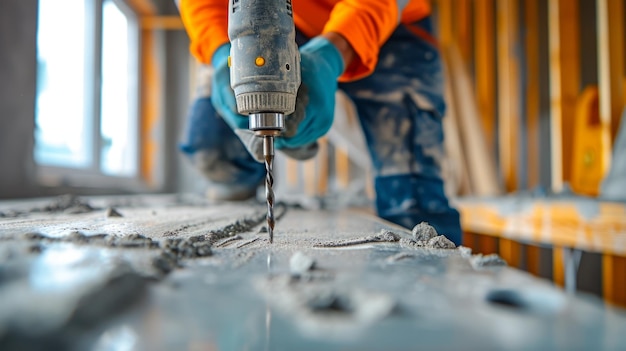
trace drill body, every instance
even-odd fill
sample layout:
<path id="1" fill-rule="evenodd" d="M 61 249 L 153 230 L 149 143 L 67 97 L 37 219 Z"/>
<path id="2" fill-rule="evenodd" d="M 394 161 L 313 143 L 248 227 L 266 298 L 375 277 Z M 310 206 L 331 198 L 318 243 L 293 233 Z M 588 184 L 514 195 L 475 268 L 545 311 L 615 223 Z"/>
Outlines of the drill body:
<path id="1" fill-rule="evenodd" d="M 249 127 L 258 136 L 263 138 L 263 149 L 266 171 L 266 194 L 268 210 L 268 230 L 271 243 L 273 239 L 273 230 L 275 222 L 273 214 L 274 195 L 273 190 L 273 174 L 274 140 L 284 129 L 285 124 L 284 119 L 286 114 L 294 113 L 297 92 L 301 82 L 300 71 L 300 55 L 295 40 L 295 32 L 291 0 L 229 0 L 228 34 L 231 45 L 229 61 L 231 86 L 235 94 L 238 113 L 249 116 Z"/>

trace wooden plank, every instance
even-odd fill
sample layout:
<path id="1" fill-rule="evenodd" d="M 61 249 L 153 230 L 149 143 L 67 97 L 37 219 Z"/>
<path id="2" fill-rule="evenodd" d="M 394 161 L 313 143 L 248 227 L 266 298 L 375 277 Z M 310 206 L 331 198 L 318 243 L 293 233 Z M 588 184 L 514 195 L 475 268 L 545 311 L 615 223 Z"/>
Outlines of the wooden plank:
<path id="1" fill-rule="evenodd" d="M 609 150 L 615 140 L 619 126 L 621 116 L 624 106 L 624 88 L 623 84 L 624 70 L 624 43 L 623 39 L 625 35 L 624 28 L 624 0 L 597 0 L 597 21 L 598 65 L 598 78 L 600 94 L 600 120 L 603 125 L 610 125 L 611 134 L 603 139 L 603 143 Z M 610 155 L 606 155 L 606 161 L 610 163 Z"/>
<path id="2" fill-rule="evenodd" d="M 161 87 L 161 77 L 160 77 L 156 58 L 154 53 L 155 47 L 155 43 L 154 32 L 147 30 L 141 30 L 141 49 L 140 53 L 141 65 L 141 72 L 140 93 L 141 97 L 140 114 L 140 174 L 143 180 L 150 186 L 155 186 L 157 181 L 155 173 L 159 149 L 154 131 L 158 123 L 160 113 Z"/>
<path id="3" fill-rule="evenodd" d="M 335 151 L 335 160 L 336 178 L 339 189 L 347 189 L 349 185 L 350 181 L 350 163 L 348 150 L 344 150 L 336 146 Z"/>
<path id="4" fill-rule="evenodd" d="M 603 295 L 606 302 L 620 306 L 626 307 L 626 279 L 623 278 L 626 277 L 626 257 L 615 256 L 606 253 L 603 257 L 602 266 Z"/>
<path id="5" fill-rule="evenodd" d="M 451 197 L 459 195 L 472 195 L 472 190 L 468 175 L 468 167 L 466 158 L 464 154 L 463 145 L 461 138 L 460 117 L 458 112 L 459 108 L 454 98 L 453 89 L 453 83 L 451 69 L 451 64 L 445 50 L 442 50 L 443 55 L 446 66 L 444 77 L 444 97 L 447 104 L 445 119 L 443 119 L 444 141 L 444 149 L 449 158 L 449 162 L 444 164 L 442 168 L 446 195 Z"/>
<path id="6" fill-rule="evenodd" d="M 564 259 L 563 248 L 558 246 L 554 246 L 553 249 L 553 280 L 556 285 L 563 287 L 565 282 Z"/>
<path id="7" fill-rule="evenodd" d="M 472 60 L 472 7 L 471 0 L 455 0 L 454 8 L 455 14 L 455 30 L 454 37 L 459 49 L 465 63 L 470 64 Z"/>
<path id="8" fill-rule="evenodd" d="M 290 158 L 286 158 L 286 170 L 287 174 L 286 177 L 287 183 L 291 189 L 292 188 L 297 187 L 299 183 L 299 164 L 297 160 Z"/>
<path id="9" fill-rule="evenodd" d="M 540 273 L 541 262 L 540 255 L 540 247 L 533 245 L 526 245 L 526 270 L 530 273 L 538 277 Z"/>
<path id="10" fill-rule="evenodd" d="M 317 195 L 323 196 L 327 194 L 328 190 L 329 166 L 329 154 L 328 139 L 325 137 L 318 139 L 319 148 L 317 156 L 317 172 L 318 176 L 317 181 Z"/>
<path id="11" fill-rule="evenodd" d="M 512 267 L 519 268 L 521 265 L 521 245 L 513 240 L 505 238 L 500 238 L 499 243 L 499 255 Z"/>
<path id="12" fill-rule="evenodd" d="M 181 18 L 178 16 L 169 15 L 171 16 L 144 16 L 140 17 L 140 27 L 143 29 L 152 29 L 159 30 L 157 29 L 166 30 L 184 30 L 184 27 Z"/>
<path id="13" fill-rule="evenodd" d="M 495 150 L 495 119 L 496 95 L 495 64 L 495 46 L 493 33 L 495 32 L 494 7 L 493 0 L 475 0 L 475 26 L 474 30 L 475 40 L 475 87 L 476 87 L 478 108 L 480 112 L 482 125 L 488 145 L 491 150 Z"/>
<path id="14" fill-rule="evenodd" d="M 133 10 L 136 13 L 140 16 L 150 16 L 156 14 L 157 10 L 155 4 L 150 0 L 124 0 Z"/>
<path id="15" fill-rule="evenodd" d="M 480 253 L 487 254 L 499 253 L 498 252 L 498 238 L 487 235 L 481 235 L 479 239 L 479 243 Z"/>
<path id="16" fill-rule="evenodd" d="M 452 43 L 454 39 L 453 20 L 453 0 L 437 0 L 437 11 L 438 15 L 439 31 L 438 29 L 440 43 L 442 47 L 445 47 Z"/>
<path id="17" fill-rule="evenodd" d="M 473 252 L 477 252 L 477 242 L 476 244 L 477 235 L 474 234 L 470 232 L 464 231 L 463 234 L 462 241 L 462 245 L 471 249 L 472 249 Z"/>
<path id="18" fill-rule="evenodd" d="M 316 164 L 317 158 L 314 158 L 303 163 L 304 183 L 305 193 L 310 196 L 314 196 L 318 195 L 317 192 L 317 185 L 316 181 L 317 175 L 317 171 Z"/>
<path id="19" fill-rule="evenodd" d="M 551 129 L 551 161 L 552 191 L 559 192 L 563 189 L 563 181 L 569 181 L 571 173 L 571 149 L 573 138 L 573 117 L 575 113 L 576 100 L 580 89 L 579 29 L 578 24 L 578 1 L 564 0 L 549 0 L 548 4 L 549 20 L 548 26 L 549 30 L 550 77 L 551 115 L 550 123 Z"/>
<path id="20" fill-rule="evenodd" d="M 525 12 L 525 27 L 526 33 L 525 37 L 526 61 L 526 107 L 527 139 L 526 143 L 527 157 L 527 187 L 530 189 L 537 187 L 540 181 L 540 138 L 539 140 L 540 128 L 539 122 L 540 116 L 540 94 L 539 49 L 540 25 L 538 16 L 539 10 L 539 0 L 524 0 Z"/>
<path id="21" fill-rule="evenodd" d="M 497 43 L 498 95 L 498 133 L 500 168 L 506 191 L 512 191 L 518 189 L 518 180 L 517 167 L 519 160 L 518 132 L 520 127 L 520 109 L 519 66 L 517 50 L 518 32 L 518 0 L 498 0 L 496 4 L 497 26 Z"/>
<path id="22" fill-rule="evenodd" d="M 480 196 L 493 196 L 501 193 L 495 162 L 492 157 L 492 153 L 485 141 L 480 124 L 479 115 L 469 73 L 455 44 L 451 44 L 444 52 L 448 66 L 449 75 L 448 80 L 452 89 L 453 109 L 459 129 L 463 146 L 464 156 L 471 186 L 472 194 Z"/>

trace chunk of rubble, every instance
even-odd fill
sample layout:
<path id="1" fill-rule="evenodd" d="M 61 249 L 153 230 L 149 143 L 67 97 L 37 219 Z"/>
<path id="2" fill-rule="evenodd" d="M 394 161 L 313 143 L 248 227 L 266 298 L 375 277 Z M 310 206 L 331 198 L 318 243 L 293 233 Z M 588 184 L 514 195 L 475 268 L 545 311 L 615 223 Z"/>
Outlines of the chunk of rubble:
<path id="1" fill-rule="evenodd" d="M 421 222 L 415 226 L 412 230 L 413 239 L 416 241 L 421 241 L 428 242 L 429 240 L 438 236 L 437 230 L 426 222 Z"/>

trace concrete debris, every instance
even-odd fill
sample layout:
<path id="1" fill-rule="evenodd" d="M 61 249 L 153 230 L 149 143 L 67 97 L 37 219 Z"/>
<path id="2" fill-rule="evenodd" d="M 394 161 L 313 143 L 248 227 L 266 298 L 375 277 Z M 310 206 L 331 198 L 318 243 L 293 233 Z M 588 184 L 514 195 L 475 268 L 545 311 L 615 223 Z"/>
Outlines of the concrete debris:
<path id="1" fill-rule="evenodd" d="M 413 239 L 404 238 L 400 239 L 400 243 L 402 247 L 415 249 L 418 248 L 443 249 L 453 249 L 457 247 L 453 243 L 443 235 L 439 235 L 431 238 L 427 242 L 421 240 L 417 241 Z"/>
<path id="2" fill-rule="evenodd" d="M 412 249 L 419 248 L 423 248 L 426 246 L 426 242 L 422 241 L 417 241 L 413 239 L 407 238 L 401 238 L 399 242 L 402 247 L 407 248 L 414 248 Z"/>
<path id="3" fill-rule="evenodd" d="M 426 222 L 421 222 L 415 226 L 412 230 L 413 239 L 416 241 L 422 241 L 427 242 L 434 237 L 438 236 L 437 230 Z"/>
<path id="4" fill-rule="evenodd" d="M 358 245 L 370 243 L 385 242 L 397 242 L 401 239 L 400 235 L 387 230 L 382 230 L 379 234 L 375 235 L 352 239 L 335 241 L 328 241 L 319 243 L 312 245 L 315 247 L 324 247 L 328 248 L 333 247 L 341 247 Z"/>
<path id="5" fill-rule="evenodd" d="M 123 215 L 117 210 L 113 207 L 108 207 L 106 210 L 106 216 L 107 218 L 116 217 L 123 217 Z"/>
<path id="6" fill-rule="evenodd" d="M 200 239 L 204 236 L 198 236 L 187 238 L 165 239 L 165 245 L 164 250 L 170 253 L 178 260 L 186 258 L 195 258 L 211 256 L 212 254 L 211 246 L 212 246 L 211 242 Z"/>
<path id="7" fill-rule="evenodd" d="M 448 239 L 444 235 L 440 235 L 435 237 L 434 237 L 429 240 L 426 246 L 430 248 L 441 249 L 454 249 L 456 248 L 455 244 Z"/>
<path id="8" fill-rule="evenodd" d="M 477 254 L 472 256 L 469 260 L 471 264 L 474 269 L 478 269 L 486 267 L 497 267 L 506 266 L 507 264 L 499 255 L 495 254 L 484 255 L 480 254 Z"/>
<path id="9" fill-rule="evenodd" d="M 314 269 L 316 263 L 314 259 L 306 255 L 299 251 L 291 256 L 290 261 L 290 271 L 292 275 L 302 275 Z"/>
<path id="10" fill-rule="evenodd" d="M 69 194 L 67 195 L 59 196 L 53 200 L 48 204 L 40 208 L 36 208 L 31 210 L 31 212 L 39 212 L 56 213 L 61 212 L 69 214 L 75 214 L 86 213 L 94 211 L 96 208 L 92 207 L 89 203 L 74 195 Z"/>

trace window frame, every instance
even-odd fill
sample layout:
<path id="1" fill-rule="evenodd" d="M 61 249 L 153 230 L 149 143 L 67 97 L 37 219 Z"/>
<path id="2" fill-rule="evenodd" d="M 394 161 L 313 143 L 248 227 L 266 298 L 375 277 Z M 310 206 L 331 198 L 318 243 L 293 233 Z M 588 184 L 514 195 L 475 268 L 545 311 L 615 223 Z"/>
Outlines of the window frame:
<path id="1" fill-rule="evenodd" d="M 89 165 L 83 168 L 57 166 L 36 163 L 38 183 L 43 186 L 56 187 L 60 186 L 72 188 L 93 188 L 101 190 L 112 190 L 132 192 L 139 192 L 151 189 L 141 175 L 142 150 L 141 131 L 142 120 L 141 105 L 141 36 L 140 15 L 124 0 L 85 0 L 85 67 L 84 86 L 86 90 L 84 112 L 88 132 L 85 136 L 88 140 L 89 153 L 91 157 Z M 131 67 L 135 73 L 131 78 L 131 83 L 129 87 L 129 114 L 136 117 L 134 136 L 136 151 L 136 173 L 132 176 L 124 176 L 108 175 L 103 172 L 101 163 L 103 146 L 101 125 L 102 119 L 101 101 L 103 28 L 103 6 L 106 1 L 112 1 L 126 17 L 129 24 L 129 60 Z"/>

